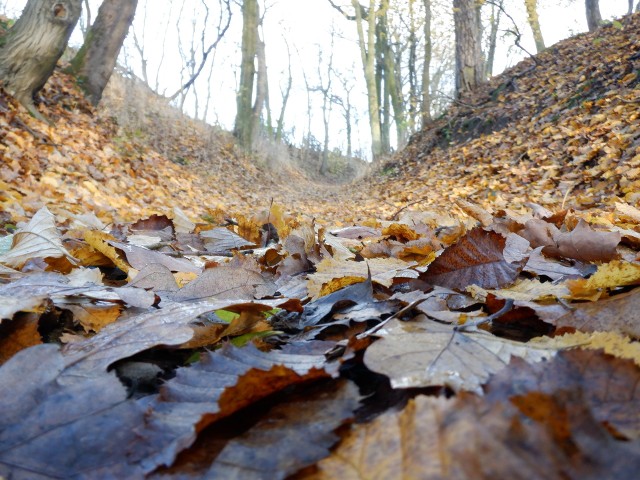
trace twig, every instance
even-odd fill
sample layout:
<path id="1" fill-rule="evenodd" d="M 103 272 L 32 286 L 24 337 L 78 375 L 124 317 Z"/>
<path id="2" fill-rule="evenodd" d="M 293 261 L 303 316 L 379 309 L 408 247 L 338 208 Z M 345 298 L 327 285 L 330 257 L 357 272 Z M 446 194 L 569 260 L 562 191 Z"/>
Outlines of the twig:
<path id="1" fill-rule="evenodd" d="M 493 314 L 475 321 L 459 325 L 455 325 L 454 328 L 455 331 L 464 331 L 473 327 L 476 327 L 483 324 L 489 323 L 505 314 L 513 308 L 514 303 L 513 299 L 507 299 L 504 306 L 498 311 Z"/>
<path id="2" fill-rule="evenodd" d="M 399 215 L 406 209 L 414 205 L 422 202 L 428 200 L 428 196 L 426 196 L 414 201 L 409 203 L 404 206 L 398 210 L 392 215 L 388 218 L 388 220 L 393 221 L 398 220 Z"/>
<path id="3" fill-rule="evenodd" d="M 414 308 L 418 305 L 426 300 L 426 298 L 422 298 L 415 301 L 408 305 L 403 308 L 380 323 L 376 325 L 368 330 L 357 335 L 356 338 L 360 340 L 369 336 L 375 333 L 385 325 L 391 320 L 399 317 L 408 311 L 412 310 Z"/>

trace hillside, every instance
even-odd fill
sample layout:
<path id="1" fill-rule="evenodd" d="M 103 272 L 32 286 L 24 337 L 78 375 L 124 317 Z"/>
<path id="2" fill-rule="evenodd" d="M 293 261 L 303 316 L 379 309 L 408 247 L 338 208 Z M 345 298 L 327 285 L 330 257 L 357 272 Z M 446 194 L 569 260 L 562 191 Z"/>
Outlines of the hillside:
<path id="1" fill-rule="evenodd" d="M 611 206 L 618 198 L 637 205 L 640 197 L 640 16 L 636 14 L 602 28 L 593 34 L 583 34 L 559 43 L 534 58 L 525 60 L 453 105 L 445 115 L 426 127 L 384 170 L 385 175 L 372 179 L 371 190 L 366 193 L 386 204 L 376 211 L 383 216 L 411 202 L 420 207 L 448 205 L 454 198 L 466 198 L 485 206 L 497 209 L 520 206 L 529 200 L 552 208 L 564 205 L 580 209 Z"/>

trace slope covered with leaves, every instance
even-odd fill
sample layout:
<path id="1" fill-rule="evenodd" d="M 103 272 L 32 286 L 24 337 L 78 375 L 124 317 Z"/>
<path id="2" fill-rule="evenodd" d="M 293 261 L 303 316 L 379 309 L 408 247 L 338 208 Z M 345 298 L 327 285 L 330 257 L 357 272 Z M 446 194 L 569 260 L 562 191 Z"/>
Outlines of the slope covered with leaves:
<path id="1" fill-rule="evenodd" d="M 640 210 L 633 190 L 638 141 L 635 104 L 637 58 L 637 18 L 602 31 L 604 42 L 585 35 L 556 47 L 573 51 L 572 65 L 583 55 L 603 54 L 606 40 L 625 48 L 618 60 L 603 60 L 593 95 L 575 106 L 559 83 L 578 80 L 568 62 L 553 64 L 564 75 L 511 78 L 528 68 L 523 64 L 495 83 L 504 86 L 491 101 L 485 89 L 463 100 L 480 105 L 474 113 L 460 105 L 418 137 L 397 159 L 398 177 L 367 181 L 341 189 L 311 183 L 293 170 L 265 181 L 264 171 L 237 154 L 226 136 L 147 104 L 144 117 L 134 98 L 93 116 L 64 76 L 55 76 L 40 107 L 57 125 L 51 128 L 27 117 L 6 94 L 1 100 L 0 341 L 0 477 L 22 479 L 73 478 L 290 478 L 559 479 L 634 478 L 640 466 Z M 378 215 L 345 228 L 328 228 L 311 217 L 342 219 Z M 202 144 L 217 152 L 218 171 L 202 155 Z M 122 128 L 127 115 L 137 115 L 138 132 Z M 544 82 L 555 82 L 556 102 L 546 98 Z M 562 181 L 575 183 L 569 195 L 561 190 Z M 500 121 L 484 124 L 487 114 Z"/>
<path id="2" fill-rule="evenodd" d="M 518 206 L 530 200 L 553 208 L 565 204 L 579 208 L 610 207 L 618 198 L 636 204 L 640 199 L 640 41 L 640 15 L 634 14 L 589 34 L 583 34 L 556 44 L 534 58 L 525 60 L 455 103 L 443 117 L 438 119 L 413 138 L 409 146 L 384 167 L 384 175 L 372 179 L 373 186 L 365 194 L 380 200 L 379 215 L 388 215 L 412 202 L 421 207 L 450 205 L 452 199 L 467 198 L 488 207 L 501 208 Z"/>

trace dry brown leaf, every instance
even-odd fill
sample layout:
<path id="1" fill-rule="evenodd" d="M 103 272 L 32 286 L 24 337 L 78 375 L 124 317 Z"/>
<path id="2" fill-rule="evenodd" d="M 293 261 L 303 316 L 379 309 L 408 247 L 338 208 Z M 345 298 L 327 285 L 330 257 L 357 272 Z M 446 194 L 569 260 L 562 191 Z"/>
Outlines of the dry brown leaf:
<path id="1" fill-rule="evenodd" d="M 490 375 L 504 368 L 512 356 L 519 356 L 530 362 L 536 362 L 553 357 L 557 350 L 553 345 L 539 344 L 532 345 L 519 343 L 494 336 L 482 331 L 467 333 L 455 331 L 451 325 L 445 325 L 427 319 L 422 314 L 408 322 L 393 320 L 375 334 L 383 337 L 369 347 L 365 353 L 364 362 L 370 370 L 389 376 L 393 388 L 410 388 L 445 385 L 456 391 L 465 390 L 481 392 L 481 385 L 486 382 Z"/>
<path id="2" fill-rule="evenodd" d="M 476 228 L 468 233 L 457 243 L 445 249 L 443 253 L 432 262 L 425 273 L 420 275 L 420 278 L 428 283 L 455 289 L 464 290 L 467 286 L 475 284 L 483 288 L 497 288 L 504 287 L 514 282 L 523 266 L 524 262 L 521 260 L 511 263 L 505 257 L 507 241 L 501 234 Z M 515 252 L 510 251 L 510 257 L 516 257 Z"/>
<path id="3" fill-rule="evenodd" d="M 75 260 L 69 252 L 62 246 L 61 236 L 55 225 L 53 214 L 45 207 L 42 207 L 32 218 L 27 225 L 17 231 L 14 235 L 11 248 L 7 253 L 0 255 L 0 263 L 13 268 L 21 268 L 29 259 L 36 258 L 46 258 L 51 257 L 55 258 L 64 257 L 75 263 Z"/>
<path id="4" fill-rule="evenodd" d="M 408 269 L 414 264 L 405 262 L 401 260 L 389 258 L 381 259 L 374 258 L 365 262 L 343 261 L 339 261 L 332 258 L 326 258 L 316 266 L 318 271 L 308 276 L 308 292 L 314 299 L 319 297 L 324 285 L 334 279 L 344 277 L 358 277 L 362 279 L 366 279 L 370 268 L 372 280 L 382 285 L 390 286 L 396 277 L 410 278 L 414 278 L 418 276 L 416 272 Z"/>

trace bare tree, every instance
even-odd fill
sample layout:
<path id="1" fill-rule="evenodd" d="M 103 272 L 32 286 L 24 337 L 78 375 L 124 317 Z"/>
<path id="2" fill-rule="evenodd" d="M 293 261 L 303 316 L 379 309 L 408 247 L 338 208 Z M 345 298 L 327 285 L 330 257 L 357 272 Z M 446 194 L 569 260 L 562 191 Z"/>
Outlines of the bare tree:
<path id="1" fill-rule="evenodd" d="M 537 9 L 537 0 L 525 0 L 525 5 L 527 13 L 528 22 L 531 28 L 536 46 L 536 51 L 539 53 L 546 49 L 544 42 L 539 20 Z"/>
<path id="2" fill-rule="evenodd" d="M 44 85 L 52 73 L 68 42 L 70 36 L 80 16 L 82 0 L 29 0 L 20 17 L 6 35 L 0 39 L 0 78 L 8 92 L 15 96 L 34 116 L 44 120 L 43 116 L 33 106 L 33 97 Z"/>
<path id="3" fill-rule="evenodd" d="M 88 31 L 85 41 L 71 62 L 69 71 L 76 76 L 79 84 L 87 97 L 93 105 L 97 105 L 116 65 L 118 55 L 128 31 L 134 17 L 137 5 L 137 0 L 104 0 L 100 7 L 95 21 Z"/>
<path id="4" fill-rule="evenodd" d="M 601 25 L 602 19 L 599 8 L 599 0 L 585 0 L 585 5 L 587 21 L 589 31 L 592 32 L 596 30 Z"/>
<path id="5" fill-rule="evenodd" d="M 352 158 L 353 152 L 352 142 L 353 122 L 354 116 L 353 112 L 354 108 L 351 101 L 351 95 L 355 86 L 350 75 L 344 75 L 334 71 L 335 74 L 342 87 L 342 91 L 344 91 L 344 96 L 332 95 L 332 102 L 337 105 L 342 109 L 345 125 L 347 144 L 347 150 L 346 154 L 348 158 Z M 355 65 L 353 65 L 352 72 L 355 68 Z"/>
<path id="6" fill-rule="evenodd" d="M 275 142 L 280 142 L 282 139 L 284 127 L 284 121 L 285 113 L 292 87 L 293 81 L 291 63 L 291 53 L 289 44 L 285 35 L 282 36 L 286 46 L 288 62 L 287 67 L 287 76 L 286 85 L 284 88 L 280 87 L 282 98 L 282 105 L 277 123 L 275 137 Z"/>
<path id="7" fill-rule="evenodd" d="M 421 107 L 422 115 L 422 126 L 426 125 L 431 119 L 432 100 L 430 87 L 431 79 L 431 63 L 433 51 L 432 49 L 431 26 L 431 0 L 423 0 L 425 10 L 424 31 L 424 54 L 422 78 L 422 103 Z"/>
<path id="8" fill-rule="evenodd" d="M 478 0 L 454 0 L 453 5 L 455 29 L 456 58 L 455 81 L 456 97 L 460 97 L 462 93 L 469 91 L 484 81 L 484 60 L 482 54 L 481 44 L 482 40 L 481 31 L 480 4 Z"/>
<path id="9" fill-rule="evenodd" d="M 486 75 L 489 77 L 493 75 L 493 70 L 497 40 L 497 35 L 500 23 L 504 0 L 498 0 L 498 3 L 490 2 L 491 7 L 491 11 L 489 19 L 490 29 L 488 40 L 487 56 L 485 70 Z"/>
<path id="10" fill-rule="evenodd" d="M 322 97 L 322 111 L 324 131 L 324 137 L 322 157 L 319 173 L 323 175 L 327 173 L 328 169 L 329 143 L 329 124 L 332 107 L 332 96 L 331 92 L 332 86 L 333 62 L 335 31 L 333 28 L 331 32 L 328 61 L 326 63 L 326 74 L 322 73 L 323 59 L 323 50 L 318 46 L 318 54 L 317 71 L 319 83 L 313 90 L 320 93 Z"/>
<path id="11" fill-rule="evenodd" d="M 240 78 L 237 94 L 237 110 L 235 122 L 234 133 L 240 145 L 247 149 L 252 147 L 253 140 L 252 123 L 253 113 L 253 107 L 252 103 L 255 77 L 256 73 L 255 61 L 258 45 L 259 6 L 257 0 L 243 0 L 242 7 L 243 16 L 242 51 Z"/>
<path id="12" fill-rule="evenodd" d="M 169 96 L 169 100 L 173 100 L 191 87 L 202 71 L 211 52 L 217 47 L 229 28 L 232 16 L 230 0 L 219 0 L 220 6 L 220 11 L 217 26 L 217 33 L 215 39 L 208 43 L 206 37 L 208 20 L 210 12 L 205 0 L 200 0 L 205 10 L 204 27 L 201 33 L 200 39 L 201 57 L 199 62 L 196 62 L 196 54 L 194 46 L 194 42 L 192 42 L 191 54 L 188 60 L 190 74 L 188 78 L 175 93 Z M 257 0 L 250 0 L 249 3 L 255 1 L 257 6 Z"/>

